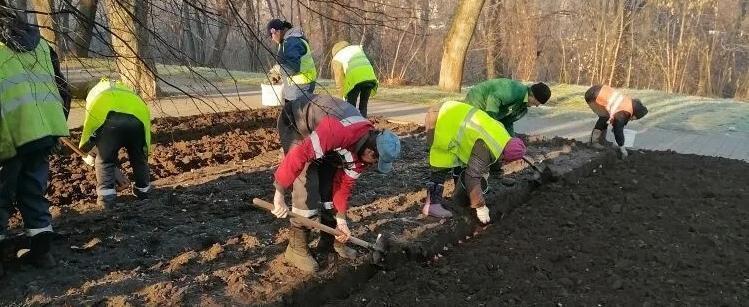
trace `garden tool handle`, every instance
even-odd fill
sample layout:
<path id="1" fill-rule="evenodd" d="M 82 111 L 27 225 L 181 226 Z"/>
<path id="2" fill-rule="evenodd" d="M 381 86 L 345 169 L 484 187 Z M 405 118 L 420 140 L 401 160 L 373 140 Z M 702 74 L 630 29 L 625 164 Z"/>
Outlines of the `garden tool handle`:
<path id="1" fill-rule="evenodd" d="M 67 146 L 76 153 L 82 157 L 86 157 L 87 155 L 70 141 L 67 137 L 62 137 L 61 136 L 60 141 Z"/>
<path id="2" fill-rule="evenodd" d="M 541 173 L 543 172 L 535 165 L 535 164 L 530 161 L 527 157 L 523 156 L 522 159 L 533 168 L 536 172 Z"/>
<path id="3" fill-rule="evenodd" d="M 332 235 L 336 236 L 340 235 L 339 231 L 335 229 L 290 211 L 288 212 L 289 216 L 296 219 L 301 224 L 307 227 L 312 228 L 318 229 Z M 252 204 L 254 206 L 265 210 L 270 212 L 274 209 L 274 205 L 271 203 L 258 198 L 254 198 Z M 366 248 L 371 249 L 375 249 L 375 246 L 365 241 L 350 235 L 349 242 L 354 244 Z"/>

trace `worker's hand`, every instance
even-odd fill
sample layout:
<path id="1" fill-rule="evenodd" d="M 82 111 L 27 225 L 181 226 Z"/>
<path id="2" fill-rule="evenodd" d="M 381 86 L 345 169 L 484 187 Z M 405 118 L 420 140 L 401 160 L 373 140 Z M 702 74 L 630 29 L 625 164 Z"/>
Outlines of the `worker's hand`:
<path id="1" fill-rule="evenodd" d="M 274 203 L 274 209 L 270 212 L 273 214 L 278 218 L 286 218 L 288 215 L 289 211 L 288 207 L 285 202 L 283 192 L 276 190 L 273 203 Z"/>
<path id="2" fill-rule="evenodd" d="M 490 211 L 487 206 L 484 205 L 484 206 L 476 208 L 476 213 L 477 217 L 481 223 L 486 224 L 490 223 Z"/>
<path id="3" fill-rule="evenodd" d="M 86 164 L 92 167 L 95 165 L 95 158 L 93 156 L 89 155 L 86 156 L 82 158 L 85 164 Z"/>
<path id="4" fill-rule="evenodd" d="M 626 147 L 622 146 L 620 148 L 619 146 L 620 158 L 620 159 L 624 160 L 628 157 L 628 153 Z"/>
<path id="5" fill-rule="evenodd" d="M 351 235 L 351 233 L 347 225 L 347 222 L 345 218 L 342 218 L 336 217 L 336 221 L 337 225 L 336 230 L 341 234 L 334 237 L 340 242 L 344 243 L 348 241 Z"/>

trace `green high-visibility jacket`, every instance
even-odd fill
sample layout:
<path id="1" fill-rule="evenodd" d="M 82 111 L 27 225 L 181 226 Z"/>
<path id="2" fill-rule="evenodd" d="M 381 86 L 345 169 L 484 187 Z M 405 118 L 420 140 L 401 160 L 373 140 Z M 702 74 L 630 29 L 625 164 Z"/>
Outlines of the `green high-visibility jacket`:
<path id="1" fill-rule="evenodd" d="M 474 86 L 470 89 L 465 99 L 467 103 L 473 105 L 489 114 L 492 118 L 503 123 L 512 136 L 514 134 L 513 123 L 523 117 L 528 112 L 528 95 L 529 87 L 516 80 L 502 78 L 485 81 Z"/>
<path id="2" fill-rule="evenodd" d="M 46 42 L 41 41 L 32 52 L 16 52 L 0 42 L 0 160 L 10 159 L 16 155 L 16 149 L 30 142 L 49 136 L 69 136 L 62 100 L 55 79 L 54 69 L 50 54 L 50 48 Z"/>

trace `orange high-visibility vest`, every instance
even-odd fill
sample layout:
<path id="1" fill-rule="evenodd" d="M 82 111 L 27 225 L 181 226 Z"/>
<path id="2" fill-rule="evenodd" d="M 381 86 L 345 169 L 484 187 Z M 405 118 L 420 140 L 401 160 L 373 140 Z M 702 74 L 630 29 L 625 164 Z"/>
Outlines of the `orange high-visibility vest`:
<path id="1" fill-rule="evenodd" d="M 618 112 L 623 111 L 627 112 L 631 115 L 634 115 L 633 106 L 633 102 L 630 97 L 611 87 L 603 84 L 594 102 L 589 103 L 590 108 L 600 117 L 609 117 L 609 120 L 612 120 L 614 115 Z"/>

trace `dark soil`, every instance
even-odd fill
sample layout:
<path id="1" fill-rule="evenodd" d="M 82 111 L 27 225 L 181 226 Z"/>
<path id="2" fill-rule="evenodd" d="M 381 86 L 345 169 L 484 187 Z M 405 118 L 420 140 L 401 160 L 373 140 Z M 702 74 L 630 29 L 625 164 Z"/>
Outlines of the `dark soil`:
<path id="1" fill-rule="evenodd" d="M 529 200 L 502 220 L 466 242 L 459 242 L 442 257 L 430 262 L 407 262 L 392 271 L 379 273 L 358 292 L 331 304 L 343 306 L 503 306 L 507 305 L 574 306 L 660 306 L 664 305 L 745 306 L 749 303 L 749 182 L 749 164 L 740 161 L 665 152 L 647 152 L 632 155 L 629 160 L 601 166 L 575 180 L 549 185 L 535 192 Z"/>

